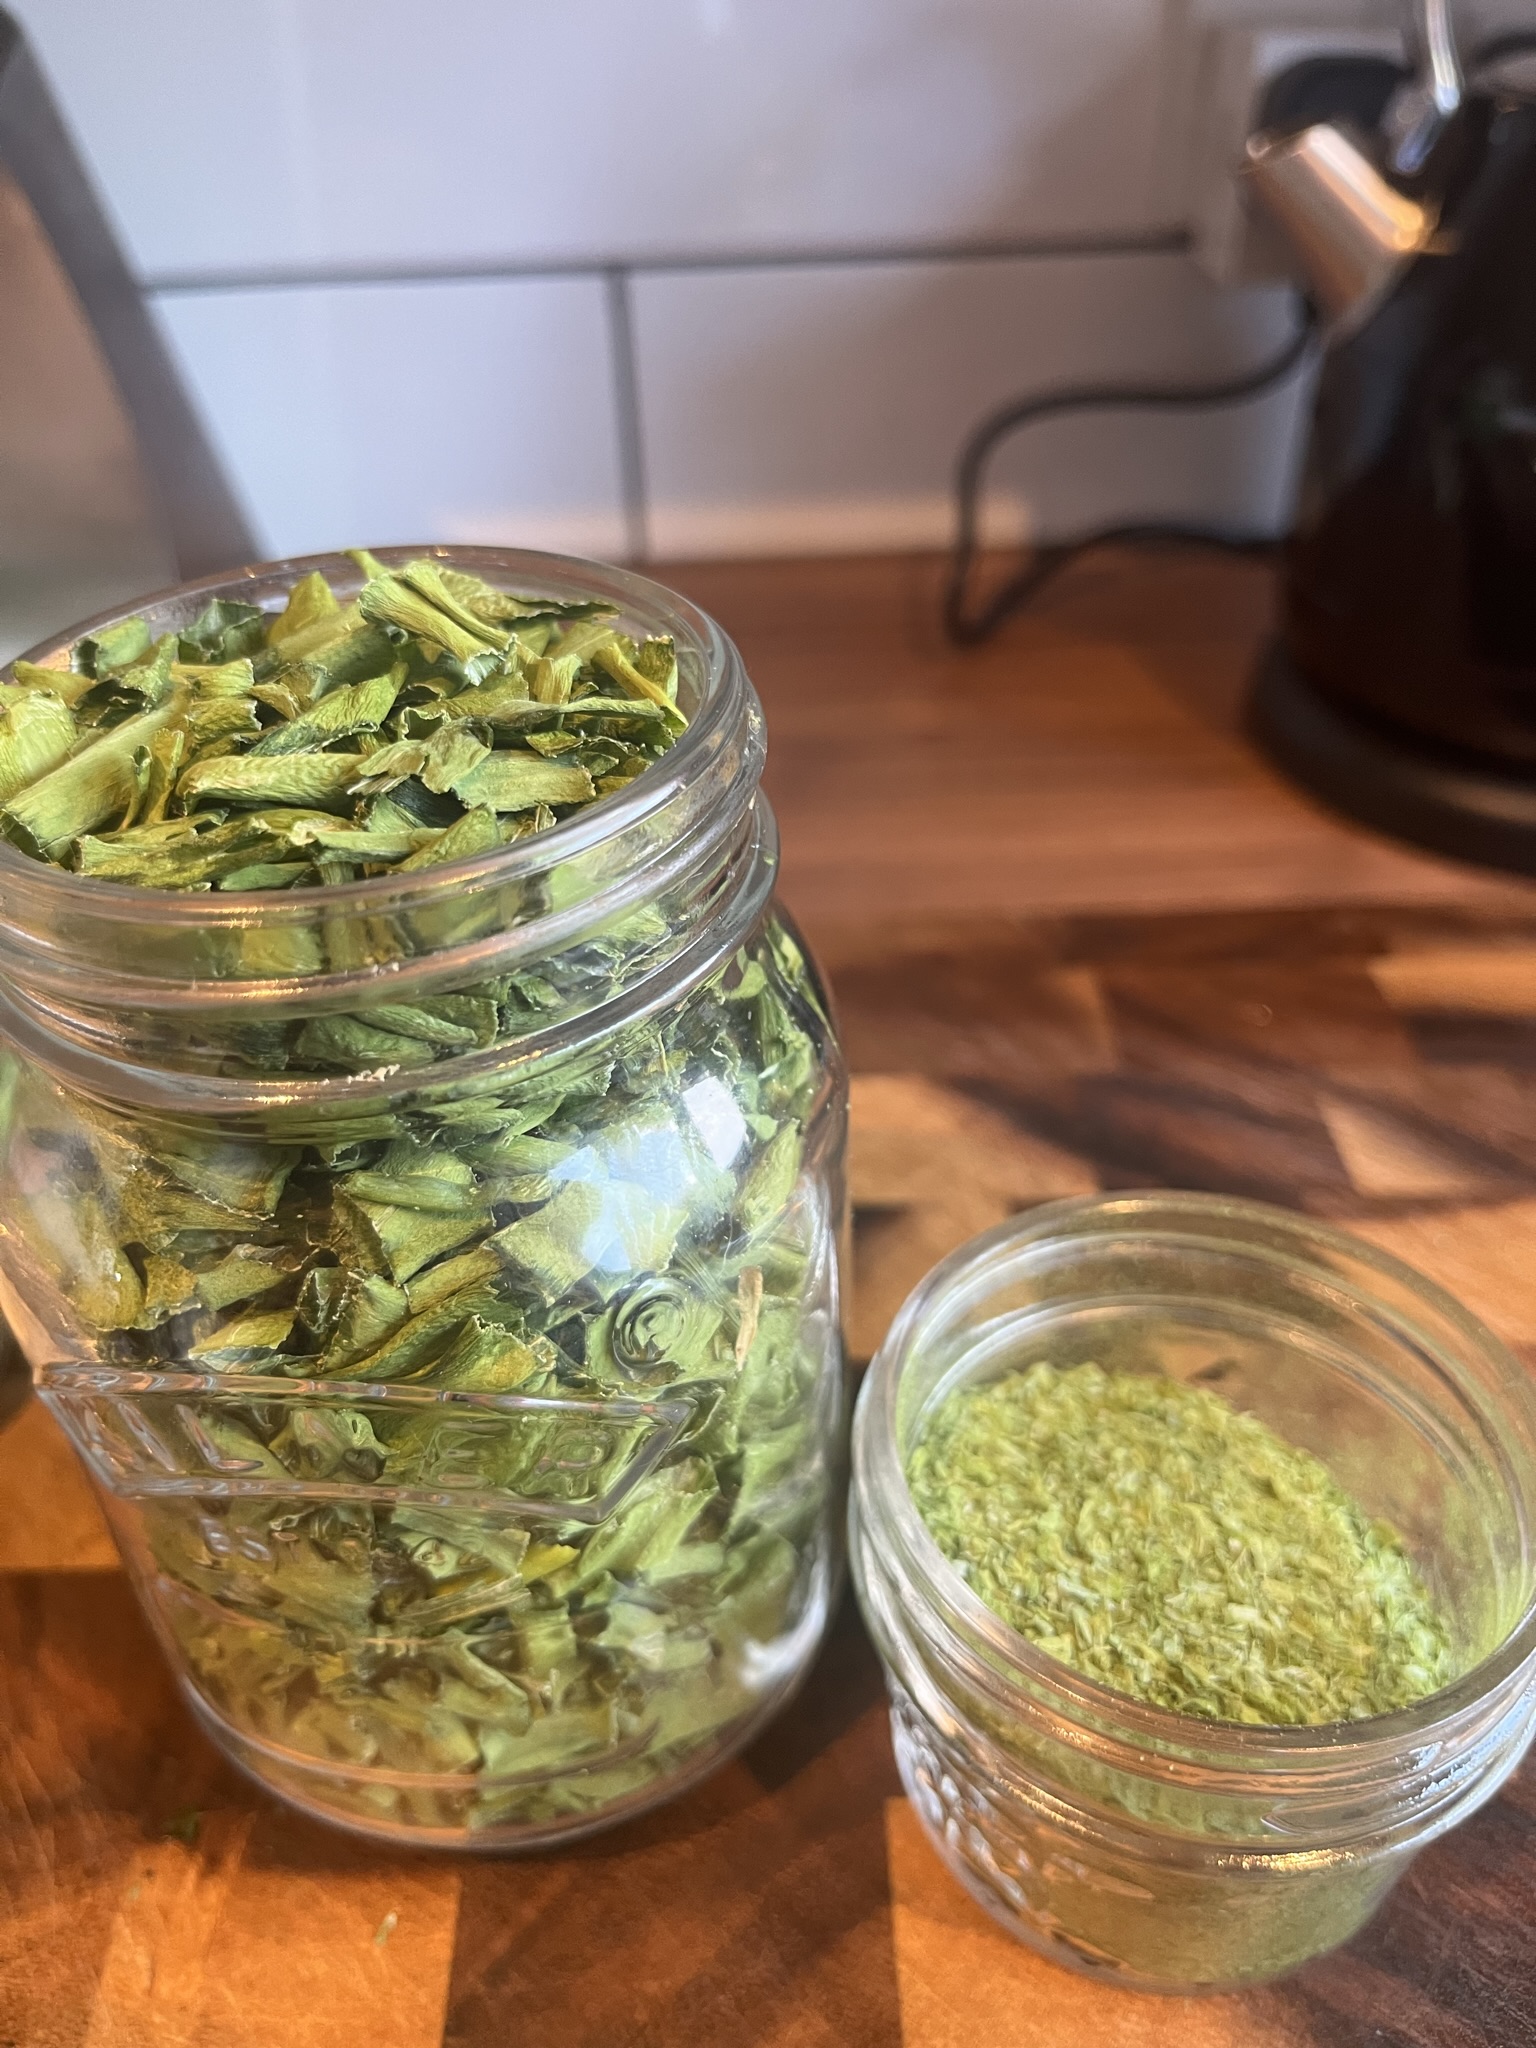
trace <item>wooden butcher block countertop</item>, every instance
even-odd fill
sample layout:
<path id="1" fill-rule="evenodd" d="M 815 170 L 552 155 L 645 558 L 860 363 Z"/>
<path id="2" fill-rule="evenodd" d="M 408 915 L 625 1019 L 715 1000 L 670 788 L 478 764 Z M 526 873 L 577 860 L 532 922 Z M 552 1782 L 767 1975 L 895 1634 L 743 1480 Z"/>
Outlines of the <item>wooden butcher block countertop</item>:
<path id="1" fill-rule="evenodd" d="M 1342 1222 L 1438 1276 L 1536 1364 L 1536 890 L 1409 853 L 1327 817 L 1284 786 L 1237 737 L 1237 704 L 1271 601 L 1266 571 L 1189 555 L 1091 558 L 980 654 L 945 652 L 934 628 L 936 564 L 902 560 L 680 567 L 669 574 L 736 635 L 767 706 L 786 895 L 831 973 L 855 1079 L 853 1354 L 866 1358 L 907 1288 L 955 1243 L 1037 1199 L 1103 1187 L 1169 1185 L 1252 1194 Z M 1345 1950 L 1257 1994 L 1196 2000 L 1137 1997 L 1071 1976 L 1009 1942 L 945 1876 L 898 1793 L 875 1659 L 848 1607 L 801 1697 L 746 1754 L 678 1803 L 557 1856 L 476 1860 L 386 1854 L 285 1812 L 232 1773 L 194 1728 L 131 1600 L 89 1494 L 46 1415 L 32 1403 L 0 1435 L 0 2048 L 1026 2048 L 1519 2048 L 1536 2041 L 1536 1768 L 1418 1862 L 1375 1923 Z"/>

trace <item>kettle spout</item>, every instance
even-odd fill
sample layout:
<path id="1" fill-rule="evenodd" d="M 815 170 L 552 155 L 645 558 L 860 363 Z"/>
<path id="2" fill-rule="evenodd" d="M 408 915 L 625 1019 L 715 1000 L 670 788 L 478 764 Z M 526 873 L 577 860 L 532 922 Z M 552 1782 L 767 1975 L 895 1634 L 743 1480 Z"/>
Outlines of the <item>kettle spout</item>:
<path id="1" fill-rule="evenodd" d="M 1300 268 L 1335 333 L 1348 332 L 1366 320 L 1411 261 L 1428 246 L 1436 221 L 1431 209 L 1400 194 L 1340 128 L 1324 122 L 1279 139 L 1256 135 L 1248 144 L 1246 173 L 1253 193 L 1285 235 Z"/>

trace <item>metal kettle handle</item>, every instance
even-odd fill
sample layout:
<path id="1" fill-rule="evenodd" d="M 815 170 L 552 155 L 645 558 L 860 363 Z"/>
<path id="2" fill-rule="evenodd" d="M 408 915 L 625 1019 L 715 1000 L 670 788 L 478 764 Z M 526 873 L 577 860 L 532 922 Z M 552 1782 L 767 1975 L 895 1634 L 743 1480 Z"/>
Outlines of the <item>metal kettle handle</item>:
<path id="1" fill-rule="evenodd" d="M 1427 75 L 1425 83 L 1435 106 L 1443 117 L 1448 117 L 1458 109 L 1463 98 L 1465 82 L 1452 21 L 1450 0 L 1420 0 L 1419 17 L 1420 50 Z"/>
<path id="2" fill-rule="evenodd" d="M 1418 69 L 1414 78 L 1395 97 L 1385 120 L 1392 143 L 1391 170 L 1401 176 L 1413 176 L 1422 168 L 1444 128 L 1460 108 L 1465 94 L 1465 80 L 1458 50 L 1450 0 L 1417 0 L 1415 29 Z"/>

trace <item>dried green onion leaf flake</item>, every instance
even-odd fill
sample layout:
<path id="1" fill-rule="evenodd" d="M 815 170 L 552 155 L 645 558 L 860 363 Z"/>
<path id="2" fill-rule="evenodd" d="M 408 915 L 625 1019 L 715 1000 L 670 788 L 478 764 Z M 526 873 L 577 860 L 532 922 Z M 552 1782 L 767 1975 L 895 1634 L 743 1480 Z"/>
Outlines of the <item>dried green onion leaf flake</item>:
<path id="1" fill-rule="evenodd" d="M 232 600 L 213 599 L 191 626 L 154 644 L 146 621 L 133 618 L 77 644 L 67 673 L 21 663 L 0 696 L 0 831 L 26 854 L 105 879 L 164 890 L 302 888 L 464 857 L 548 826 L 617 789 L 668 749 L 687 722 L 677 704 L 676 654 L 669 639 L 633 640 L 616 627 L 606 603 L 518 597 L 428 559 L 390 571 L 359 550 L 367 581 L 355 600 L 343 604 L 318 571 L 301 578 L 276 614 Z M 224 826 L 234 811 L 251 849 L 246 858 L 209 861 L 203 831 Z M 280 812 L 317 810 L 336 823 L 333 832 L 291 833 Z M 151 849 L 143 827 L 172 827 Z"/>

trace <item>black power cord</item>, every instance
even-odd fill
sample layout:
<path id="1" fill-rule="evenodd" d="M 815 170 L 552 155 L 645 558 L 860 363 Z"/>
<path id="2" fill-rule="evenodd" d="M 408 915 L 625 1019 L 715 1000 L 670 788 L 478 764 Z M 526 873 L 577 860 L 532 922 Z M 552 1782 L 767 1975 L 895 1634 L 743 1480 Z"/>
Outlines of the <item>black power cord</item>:
<path id="1" fill-rule="evenodd" d="M 1469 72 L 1474 74 L 1491 69 L 1510 59 L 1536 53 L 1536 30 L 1512 29 L 1495 34 L 1478 47 L 1469 61 Z"/>
<path id="2" fill-rule="evenodd" d="M 1280 385 L 1307 355 L 1317 325 L 1314 309 L 1304 299 L 1297 328 L 1275 355 L 1252 371 L 1218 382 L 1190 385 L 1074 386 L 1009 402 L 982 422 L 964 445 L 956 470 L 956 538 L 942 612 L 945 633 L 956 645 L 973 646 L 985 641 L 1050 579 L 1082 552 L 1109 544 L 1166 541 L 1244 552 L 1262 551 L 1275 545 L 1273 536 L 1241 535 L 1181 522 L 1145 522 L 1116 525 L 1034 549 L 1025 565 L 974 610 L 970 608 L 970 585 L 978 549 L 978 516 L 987 467 L 1000 445 L 1014 433 L 1044 417 L 1072 411 L 1118 409 L 1190 410 L 1242 403 Z"/>
<path id="3" fill-rule="evenodd" d="M 942 611 L 945 634 L 958 646 L 980 645 L 1074 558 L 1091 549 L 1114 543 L 1184 543 L 1245 553 L 1268 551 L 1279 537 L 1233 534 L 1193 524 L 1155 521 L 1115 525 L 1033 549 L 1027 562 L 974 610 L 969 606 L 971 580 L 978 550 L 978 515 L 987 466 L 1000 445 L 1015 432 L 1041 418 L 1072 411 L 1140 408 L 1182 410 L 1239 404 L 1279 386 L 1305 358 L 1317 327 L 1316 311 L 1303 299 L 1298 327 L 1274 358 L 1242 376 L 1208 385 L 1127 387 L 1105 386 L 1072 387 L 1011 402 L 981 422 L 964 445 L 956 471 L 956 537 Z M 1284 101 L 1272 90 L 1262 125 L 1291 129 L 1338 116 L 1341 71 L 1337 59 L 1299 64 L 1275 83 Z M 1399 64 L 1357 61 L 1344 67 L 1343 87 L 1369 104 L 1343 104 L 1367 130 L 1375 126 L 1391 88 L 1410 74 Z M 1474 79 L 1522 56 L 1536 55 L 1536 30 L 1521 28 L 1497 33 L 1474 50 L 1467 68 Z M 1329 104 L 1312 104 L 1311 92 L 1325 88 Z"/>

